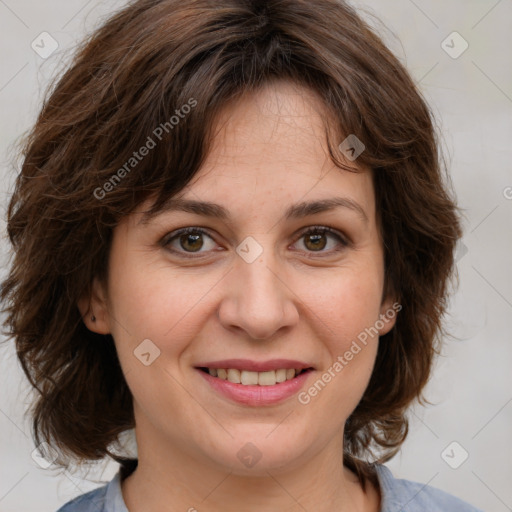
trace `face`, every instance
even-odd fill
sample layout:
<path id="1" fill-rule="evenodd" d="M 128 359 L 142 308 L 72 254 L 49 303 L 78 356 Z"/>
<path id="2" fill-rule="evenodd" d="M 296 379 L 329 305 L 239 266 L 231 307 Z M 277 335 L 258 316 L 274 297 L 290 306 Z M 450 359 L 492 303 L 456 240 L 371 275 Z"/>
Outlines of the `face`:
<path id="1" fill-rule="evenodd" d="M 170 452 L 241 474 L 302 465 L 328 450 L 339 459 L 345 422 L 362 397 L 372 372 L 379 338 L 393 327 L 392 299 L 382 300 L 384 277 L 383 249 L 377 226 L 375 199 L 370 170 L 353 173 L 336 168 L 328 156 L 323 121 L 327 115 L 320 100 L 307 90 L 286 82 L 276 82 L 226 107 L 219 118 L 219 128 L 209 157 L 190 185 L 174 198 L 214 203 L 225 209 L 225 218 L 191 210 L 168 209 L 145 224 L 142 213 L 153 203 L 149 200 L 115 227 L 109 263 L 109 281 L 104 289 L 95 280 L 93 296 L 79 304 L 89 329 L 112 334 L 125 377 L 133 396 L 139 452 Z M 328 210 L 291 207 L 336 198 L 341 200 L 338 205 Z M 251 470 L 249 458 L 262 456 Z M 296 376 L 293 369 L 307 370 Z M 226 369 L 231 382 L 223 380 Z"/>

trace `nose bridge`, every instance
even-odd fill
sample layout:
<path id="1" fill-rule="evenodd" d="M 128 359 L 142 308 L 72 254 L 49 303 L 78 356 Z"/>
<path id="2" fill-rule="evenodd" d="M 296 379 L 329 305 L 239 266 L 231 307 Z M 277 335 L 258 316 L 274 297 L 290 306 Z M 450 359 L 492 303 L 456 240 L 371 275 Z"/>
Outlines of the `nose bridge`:
<path id="1" fill-rule="evenodd" d="M 281 264 L 275 256 L 271 235 L 264 237 L 247 237 L 236 249 L 238 256 L 233 270 L 229 275 L 235 285 L 229 287 L 230 295 L 225 297 L 219 312 L 219 317 L 226 327 L 237 327 L 246 331 L 248 336 L 255 339 L 265 339 L 272 336 L 276 331 L 283 327 L 292 325 L 299 317 L 291 299 L 291 293 L 285 282 L 284 276 L 279 275 Z"/>

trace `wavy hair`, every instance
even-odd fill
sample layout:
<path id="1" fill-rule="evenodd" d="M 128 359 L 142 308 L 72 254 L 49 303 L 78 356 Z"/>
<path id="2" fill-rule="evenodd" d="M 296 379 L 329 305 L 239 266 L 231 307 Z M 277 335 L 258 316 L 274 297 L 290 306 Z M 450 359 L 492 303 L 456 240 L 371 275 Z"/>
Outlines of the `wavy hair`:
<path id="1" fill-rule="evenodd" d="M 132 398 L 121 369 L 111 335 L 101 335 L 87 330 L 77 306 L 79 298 L 90 293 L 94 276 L 106 282 L 112 231 L 120 220 L 148 198 L 156 198 L 150 212 L 158 212 L 167 198 L 181 191 L 197 173 L 209 150 L 216 118 L 225 103 L 276 79 L 288 79 L 315 92 L 332 116 L 324 122 L 330 157 L 342 169 L 354 171 L 341 156 L 339 145 L 348 134 L 354 134 L 366 145 L 357 162 L 372 169 L 380 233 L 384 244 L 385 294 L 393 294 L 403 307 L 392 330 L 381 338 L 372 376 L 365 393 L 346 423 L 343 460 L 356 472 L 362 484 L 376 478 L 369 458 L 384 463 L 396 453 L 409 432 L 406 411 L 414 399 L 421 401 L 442 337 L 449 282 L 454 272 L 454 247 L 462 232 L 432 112 L 410 75 L 373 29 L 349 3 L 333 0 L 141 0 L 132 2 L 108 19 L 81 44 L 67 68 L 46 94 L 37 122 L 23 141 L 23 162 L 7 209 L 7 231 L 14 253 L 1 292 L 7 337 L 15 340 L 17 355 L 26 376 L 37 393 L 31 408 L 33 436 L 37 446 L 44 440 L 57 449 L 59 466 L 111 457 L 127 468 L 135 461 L 110 451 L 120 434 L 134 427 Z M 148 137 L 159 140 L 153 149 L 134 164 L 134 152 L 148 143 Z"/>

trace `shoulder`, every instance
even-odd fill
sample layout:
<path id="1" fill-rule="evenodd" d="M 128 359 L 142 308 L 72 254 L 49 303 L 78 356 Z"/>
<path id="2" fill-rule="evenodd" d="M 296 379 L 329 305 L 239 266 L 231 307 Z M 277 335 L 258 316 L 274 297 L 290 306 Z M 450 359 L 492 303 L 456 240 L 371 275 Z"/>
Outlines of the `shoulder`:
<path id="1" fill-rule="evenodd" d="M 454 512 L 482 512 L 481 510 L 458 498 L 441 490 L 422 483 L 401 479 L 395 478 L 387 466 L 376 464 L 375 466 L 381 490 L 382 498 L 381 512 L 395 512 L 401 510 L 407 510 L 407 512 L 443 512 L 447 511 Z"/>
<path id="2" fill-rule="evenodd" d="M 68 502 L 56 511 L 58 512 L 102 512 L 107 511 L 107 491 L 110 484 L 105 484 L 105 485 L 81 495 Z"/>

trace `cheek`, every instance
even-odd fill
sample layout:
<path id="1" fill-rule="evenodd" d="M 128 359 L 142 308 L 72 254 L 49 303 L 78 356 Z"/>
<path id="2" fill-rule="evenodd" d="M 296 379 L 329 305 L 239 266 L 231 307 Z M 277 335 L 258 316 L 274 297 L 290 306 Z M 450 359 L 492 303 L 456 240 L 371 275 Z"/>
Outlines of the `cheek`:
<path id="1" fill-rule="evenodd" d="M 312 321 L 309 328 L 318 349 L 322 349 L 323 354 L 321 367 L 316 377 L 299 397 L 299 402 L 315 412 L 314 417 L 333 435 L 345 422 L 360 401 L 369 382 L 375 362 L 378 346 L 378 336 L 372 336 L 372 328 L 379 317 L 381 291 L 378 273 L 372 272 L 368 266 L 368 272 L 364 273 L 343 271 L 339 273 L 337 279 L 331 278 L 322 289 L 315 289 L 314 294 L 310 289 L 307 305 L 311 310 L 308 314 Z"/>
<path id="2" fill-rule="evenodd" d="M 382 278 L 377 269 L 373 269 L 369 264 L 364 272 L 354 271 L 350 272 L 346 269 L 332 272 L 328 279 L 323 279 L 323 285 L 308 290 L 305 303 L 313 312 L 318 321 L 316 327 L 322 330 L 324 335 L 329 341 L 329 346 L 337 351 L 344 350 L 356 339 L 360 333 L 373 326 L 379 318 L 382 292 Z"/>
<path id="3" fill-rule="evenodd" d="M 145 339 L 150 339 L 161 351 L 162 356 L 175 355 L 184 350 L 189 342 L 198 335 L 205 316 L 205 305 L 208 301 L 208 295 L 214 288 L 220 276 L 209 274 L 191 275 L 185 270 L 177 271 L 161 264 L 151 265 L 125 259 L 124 264 L 118 266 L 112 274 L 111 309 L 114 322 L 113 331 L 120 350 L 126 353 L 131 352 Z"/>

